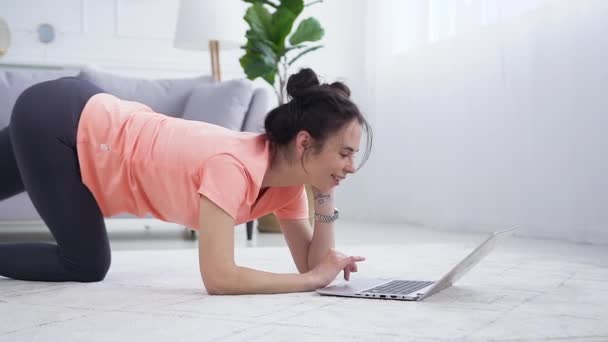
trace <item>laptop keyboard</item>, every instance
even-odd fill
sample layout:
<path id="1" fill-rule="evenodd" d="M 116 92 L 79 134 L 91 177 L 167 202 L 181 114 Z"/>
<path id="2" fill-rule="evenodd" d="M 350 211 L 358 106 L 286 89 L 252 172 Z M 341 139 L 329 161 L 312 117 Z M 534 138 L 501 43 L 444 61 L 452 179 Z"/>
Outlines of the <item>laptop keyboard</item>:
<path id="1" fill-rule="evenodd" d="M 403 294 L 408 294 L 433 284 L 433 281 L 408 281 L 396 280 L 373 288 L 362 292 L 364 293 L 366 292 L 375 293 L 380 293 Z"/>

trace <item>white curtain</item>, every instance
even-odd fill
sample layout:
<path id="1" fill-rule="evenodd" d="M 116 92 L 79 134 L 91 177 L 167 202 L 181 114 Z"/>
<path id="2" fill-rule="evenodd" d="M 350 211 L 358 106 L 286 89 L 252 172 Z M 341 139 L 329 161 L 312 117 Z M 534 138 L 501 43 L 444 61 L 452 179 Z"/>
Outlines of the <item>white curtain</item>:
<path id="1" fill-rule="evenodd" d="M 506 20 L 523 15 L 555 0 L 378 0 L 366 0 L 365 5 L 366 44 L 366 70 L 368 77 L 372 80 L 378 81 L 387 78 L 391 73 L 392 63 L 395 56 L 413 51 L 455 36 L 483 29 L 487 26 L 499 24 Z"/>
<path id="2" fill-rule="evenodd" d="M 397 222 L 412 222 L 443 229 L 493 230 L 497 227 L 519 225 L 523 235 L 545 236 L 592 242 L 608 242 L 608 215 L 604 205 L 608 202 L 608 158 L 605 152 L 608 99 L 604 94 L 608 84 L 608 38 L 608 1 L 600 0 L 370 0 L 365 3 L 365 77 L 367 89 L 364 104 L 375 130 L 374 151 L 369 163 L 355 179 L 360 197 L 373 201 L 353 200 L 348 206 L 362 219 Z"/>
<path id="3" fill-rule="evenodd" d="M 486 26 L 500 23 L 510 18 L 525 14 L 542 6 L 552 0 L 388 0 L 379 5 L 379 11 L 369 20 L 380 22 L 386 22 L 384 29 L 391 29 L 386 34 L 391 36 L 390 49 L 393 54 L 406 52 L 426 44 L 431 44 L 451 36 L 482 29 Z M 377 2 L 372 2 L 370 6 L 376 6 Z"/>
<path id="4" fill-rule="evenodd" d="M 393 90 L 394 82 L 393 78 L 399 59 L 447 39 L 474 32 L 483 30 L 488 26 L 496 25 L 533 11 L 547 4 L 558 0 L 364 0 L 366 33 L 364 54 L 365 62 L 365 78 L 367 86 L 366 97 L 363 102 L 372 122 L 378 126 L 382 110 L 381 105 L 392 105 L 382 96 L 389 94 Z M 585 0 L 569 0 L 574 6 L 577 1 Z M 496 36 L 497 41 L 503 40 L 503 36 Z"/>

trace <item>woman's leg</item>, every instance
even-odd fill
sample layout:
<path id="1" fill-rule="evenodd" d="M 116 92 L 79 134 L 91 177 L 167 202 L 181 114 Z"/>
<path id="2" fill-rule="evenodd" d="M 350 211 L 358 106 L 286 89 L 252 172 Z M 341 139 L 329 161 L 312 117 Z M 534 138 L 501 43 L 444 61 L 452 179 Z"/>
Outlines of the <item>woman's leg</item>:
<path id="1" fill-rule="evenodd" d="M 8 126 L 0 130 L 0 201 L 18 194 L 24 191 L 24 187 L 15 158 L 10 137 L 10 130 Z"/>
<path id="2" fill-rule="evenodd" d="M 102 90 L 89 83 L 75 78 L 63 78 L 58 80 L 43 82 L 27 89 L 18 99 L 13 111 L 9 127 L 14 156 L 25 188 L 35 207 L 56 240 L 56 244 L 46 243 L 0 243 L 0 275 L 16 279 L 43 281 L 76 281 L 87 282 L 103 280 L 109 268 L 111 260 L 109 242 L 102 214 L 92 194 L 82 182 L 76 148 L 76 132 L 80 113 L 88 99 Z"/>

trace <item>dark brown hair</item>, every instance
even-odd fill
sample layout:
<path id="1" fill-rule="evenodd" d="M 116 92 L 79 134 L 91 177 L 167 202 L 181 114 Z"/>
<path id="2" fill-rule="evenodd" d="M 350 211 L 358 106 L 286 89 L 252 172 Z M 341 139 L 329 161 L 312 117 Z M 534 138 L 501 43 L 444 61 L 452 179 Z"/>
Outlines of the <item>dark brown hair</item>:
<path id="1" fill-rule="evenodd" d="M 316 73 L 307 67 L 289 77 L 286 88 L 290 99 L 288 103 L 278 106 L 268 113 L 265 119 L 265 130 L 273 151 L 285 148 L 301 130 L 308 132 L 316 142 L 314 148 L 317 153 L 321 151 L 328 137 L 337 132 L 353 120 L 357 120 L 367 132 L 367 144 L 360 168 L 368 159 L 371 152 L 373 133 L 370 126 L 357 107 L 350 99 L 350 90 L 343 82 L 336 82 L 329 84 L 320 84 Z"/>

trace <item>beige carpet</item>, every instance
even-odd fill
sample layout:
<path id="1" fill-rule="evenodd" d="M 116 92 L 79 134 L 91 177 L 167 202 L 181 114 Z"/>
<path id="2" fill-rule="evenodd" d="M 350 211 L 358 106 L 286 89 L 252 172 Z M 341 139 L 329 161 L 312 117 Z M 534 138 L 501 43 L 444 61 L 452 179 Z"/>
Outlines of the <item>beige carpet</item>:
<path id="1" fill-rule="evenodd" d="M 551 340 L 608 341 L 608 248 L 547 241 L 513 238 L 500 246 L 456 285 L 422 302 L 408 302 L 327 297 L 312 293 L 242 296 L 207 296 L 198 275 L 197 250 L 121 251 L 113 253 L 113 265 L 105 281 L 91 284 L 23 282 L 0 278 L 0 341 L 252 341 L 348 340 L 389 341 L 486 341 Z M 435 280 L 471 250 L 484 236 L 466 237 L 396 245 L 370 246 L 346 246 L 345 251 L 367 256 L 368 260 L 360 265 L 359 277 L 399 275 L 408 279 Z M 237 248 L 237 260 L 240 264 L 276 272 L 294 272 L 288 249 L 281 247 Z"/>

